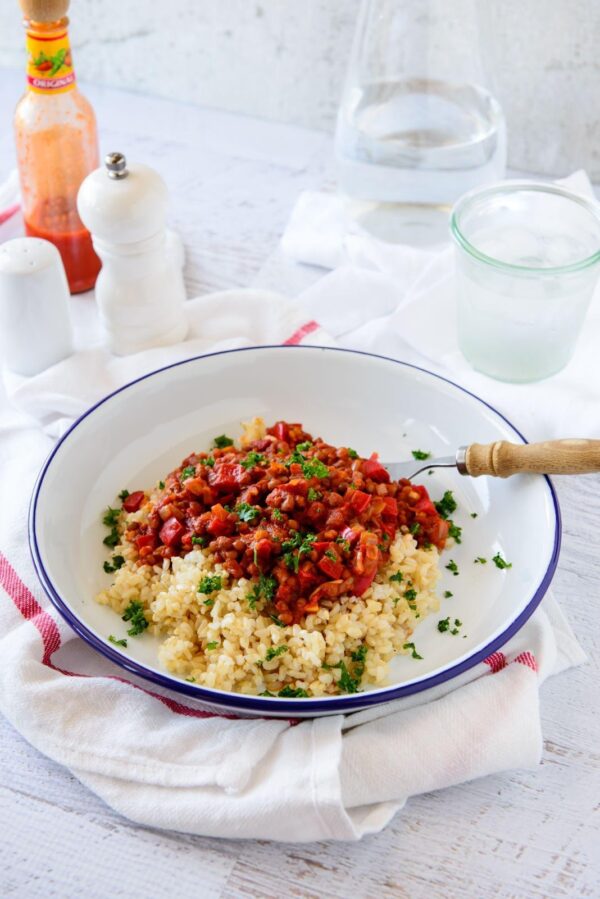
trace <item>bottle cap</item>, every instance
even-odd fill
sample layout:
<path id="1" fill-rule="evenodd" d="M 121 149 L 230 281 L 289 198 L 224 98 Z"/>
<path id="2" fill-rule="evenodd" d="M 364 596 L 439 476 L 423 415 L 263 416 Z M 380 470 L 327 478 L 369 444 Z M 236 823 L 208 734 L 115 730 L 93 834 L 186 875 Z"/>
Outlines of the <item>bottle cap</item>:
<path id="1" fill-rule="evenodd" d="M 63 18 L 66 14 L 70 4 L 70 0 L 19 0 L 21 8 L 26 18 L 31 21 L 44 23 L 57 21 Z"/>
<path id="2" fill-rule="evenodd" d="M 137 163 L 128 164 L 123 154 L 114 152 L 105 156 L 105 166 L 98 168 L 87 176 L 80 187 L 77 200 L 78 211 L 82 221 L 94 239 L 107 244 L 122 244 L 137 243 L 153 236 L 165 228 L 168 197 L 165 181 L 149 166 Z"/>
<path id="3" fill-rule="evenodd" d="M 10 370 L 21 375 L 32 376 L 53 365 L 73 352 L 72 332 L 69 308 L 69 291 L 65 270 L 58 250 L 51 242 L 38 238 L 25 237 L 7 241 L 0 245 L 0 335 L 2 360 Z"/>

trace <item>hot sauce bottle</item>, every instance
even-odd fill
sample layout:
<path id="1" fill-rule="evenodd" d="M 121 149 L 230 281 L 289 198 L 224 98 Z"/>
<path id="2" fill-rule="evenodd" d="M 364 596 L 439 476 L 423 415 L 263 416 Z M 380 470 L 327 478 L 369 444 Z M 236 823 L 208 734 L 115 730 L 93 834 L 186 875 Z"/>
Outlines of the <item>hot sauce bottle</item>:
<path id="1" fill-rule="evenodd" d="M 76 203 L 78 189 L 88 173 L 98 167 L 99 159 L 96 125 L 93 109 L 77 88 L 67 30 L 69 0 L 19 0 L 25 16 L 27 59 L 27 89 L 17 106 L 14 119 L 17 155 L 26 235 L 48 239 L 59 249 L 66 272 L 70 291 L 76 293 L 88 290 L 94 286 L 101 264 L 93 249 L 90 235 L 79 218 Z"/>

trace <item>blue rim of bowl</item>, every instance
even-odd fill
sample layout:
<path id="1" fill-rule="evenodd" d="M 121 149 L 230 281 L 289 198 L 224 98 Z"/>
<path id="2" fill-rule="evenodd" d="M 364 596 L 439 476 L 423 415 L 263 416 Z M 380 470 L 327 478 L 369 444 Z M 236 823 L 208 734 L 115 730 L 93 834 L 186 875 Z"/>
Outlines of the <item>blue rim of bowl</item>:
<path id="1" fill-rule="evenodd" d="M 45 570 L 37 540 L 35 522 L 38 497 L 47 471 L 60 447 L 86 418 L 106 402 L 134 385 L 163 372 L 201 359 L 260 350 L 278 350 L 288 352 L 300 350 L 354 354 L 394 363 L 425 374 L 450 385 L 478 401 L 505 422 L 524 443 L 528 442 L 518 429 L 497 409 L 475 394 L 451 380 L 421 367 L 390 357 L 358 350 L 312 345 L 275 345 L 253 346 L 198 355 L 157 369 L 129 382 L 101 399 L 80 416 L 59 440 L 44 463 L 34 486 L 29 507 L 28 532 L 30 551 L 35 569 L 42 586 L 53 604 L 72 629 L 99 653 L 125 670 L 163 688 L 211 705 L 267 716 L 271 713 L 279 716 L 329 712 L 333 714 L 382 704 L 438 686 L 466 672 L 496 651 L 518 632 L 533 613 L 546 593 L 555 572 L 560 551 L 562 528 L 560 510 L 555 490 L 549 478 L 544 476 L 552 499 L 555 516 L 555 529 L 553 551 L 546 571 L 534 594 L 518 617 L 499 635 L 471 656 L 437 673 L 408 684 L 326 699 L 303 699 L 290 701 L 276 697 L 270 698 L 220 691 L 184 682 L 158 672 L 124 656 L 104 642 L 77 617 L 62 598 Z"/>

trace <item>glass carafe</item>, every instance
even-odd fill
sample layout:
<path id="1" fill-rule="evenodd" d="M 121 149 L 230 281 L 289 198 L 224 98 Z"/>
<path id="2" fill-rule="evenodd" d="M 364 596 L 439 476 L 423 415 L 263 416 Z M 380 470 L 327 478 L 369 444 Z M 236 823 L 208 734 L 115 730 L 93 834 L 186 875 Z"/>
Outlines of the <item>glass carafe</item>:
<path id="1" fill-rule="evenodd" d="M 444 209 L 444 213 L 466 190 L 501 179 L 505 174 L 506 154 L 505 124 L 502 110 L 489 89 L 482 61 L 482 11 L 470 0 L 461 0 L 451 5 L 443 0 L 363 0 L 357 23 L 353 48 L 337 124 L 336 139 L 336 163 L 339 188 L 347 197 L 370 204 L 361 208 L 365 223 L 389 239 L 404 239 L 406 226 L 427 222 L 427 215 L 419 222 L 419 210 Z"/>

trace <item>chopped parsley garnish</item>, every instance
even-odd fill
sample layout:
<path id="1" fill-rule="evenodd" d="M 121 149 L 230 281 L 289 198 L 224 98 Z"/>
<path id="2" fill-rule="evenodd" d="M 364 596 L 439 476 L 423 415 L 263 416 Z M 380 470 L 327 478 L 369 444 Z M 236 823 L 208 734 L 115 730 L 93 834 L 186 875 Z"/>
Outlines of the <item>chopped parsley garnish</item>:
<path id="1" fill-rule="evenodd" d="M 111 634 L 108 638 L 109 642 L 117 646 L 127 648 L 127 640 L 123 638 L 124 639 L 118 639 Z"/>
<path id="2" fill-rule="evenodd" d="M 232 446 L 234 442 L 231 438 L 226 435 L 222 435 L 215 437 L 213 442 L 216 448 L 225 448 L 229 446 Z"/>
<path id="3" fill-rule="evenodd" d="M 215 461 L 214 457 L 210 456 L 206 457 L 208 458 L 203 458 L 199 460 L 199 464 L 210 467 L 212 467 L 215 465 Z"/>
<path id="4" fill-rule="evenodd" d="M 266 697 L 274 697 L 275 694 L 272 693 L 267 690 L 265 690 L 259 694 L 259 696 Z"/>
<path id="5" fill-rule="evenodd" d="M 272 614 L 269 616 L 274 623 L 279 627 L 284 627 L 286 626 L 276 615 Z"/>
<path id="6" fill-rule="evenodd" d="M 410 531 L 413 535 L 417 535 L 420 531 L 421 527 L 420 523 L 416 522 L 410 527 Z"/>
<path id="7" fill-rule="evenodd" d="M 448 570 L 452 572 L 455 577 L 459 574 L 458 567 L 455 561 L 454 560 L 450 560 L 448 564 L 444 567 Z"/>
<path id="8" fill-rule="evenodd" d="M 329 468 L 324 463 L 317 459 L 312 459 L 302 462 L 302 470 L 305 478 L 316 477 L 322 479 L 329 476 Z"/>
<path id="9" fill-rule="evenodd" d="M 122 503 L 129 495 L 130 495 L 128 490 L 127 489 L 123 489 L 118 495 L 118 496 Z"/>
<path id="10" fill-rule="evenodd" d="M 462 536 L 462 528 L 458 526 L 452 521 L 450 521 L 449 524 L 448 536 L 453 538 L 458 545 L 462 542 L 461 534 Z"/>
<path id="11" fill-rule="evenodd" d="M 193 466 L 187 466 L 182 470 L 181 475 L 181 480 L 185 480 L 194 477 L 196 473 L 196 468 Z"/>
<path id="12" fill-rule="evenodd" d="M 122 616 L 122 620 L 130 622 L 131 626 L 128 630 L 128 636 L 136 636 L 142 633 L 149 625 L 144 613 L 143 605 L 138 601 L 133 600 L 127 607 Z"/>
<path id="13" fill-rule="evenodd" d="M 282 543 L 282 549 L 284 553 L 283 559 L 288 568 L 298 573 L 299 563 L 302 556 L 309 553 L 316 538 L 315 534 L 307 534 L 303 536 L 299 531 L 295 531 L 290 538 Z M 297 548 L 297 554 L 294 552 Z"/>
<path id="14" fill-rule="evenodd" d="M 428 452 L 419 449 L 415 450 L 412 450 L 412 455 L 415 460 L 425 460 L 431 457 L 431 452 Z"/>
<path id="15" fill-rule="evenodd" d="M 447 590 L 443 594 L 445 598 L 449 598 L 453 597 L 453 593 L 451 591 Z"/>
<path id="16" fill-rule="evenodd" d="M 276 579 L 260 574 L 258 588 L 260 593 L 268 600 L 272 599 L 277 588 L 277 583 Z"/>
<path id="17" fill-rule="evenodd" d="M 282 698 L 303 698 L 308 697 L 307 691 L 301 688 L 293 688 L 287 684 L 277 695 Z M 266 695 L 266 691 L 265 693 L 260 695 Z"/>
<path id="18" fill-rule="evenodd" d="M 241 460 L 241 464 L 243 468 L 248 469 L 260 465 L 266 461 L 266 457 L 261 453 L 254 451 L 250 451 L 245 458 Z"/>
<path id="19" fill-rule="evenodd" d="M 278 508 L 274 508 L 272 511 L 272 518 L 277 521 L 281 521 L 283 518 L 283 516 L 281 512 Z"/>
<path id="20" fill-rule="evenodd" d="M 498 569 L 508 569 L 512 567 L 512 563 L 507 562 L 500 554 L 498 551 L 492 560 Z"/>
<path id="21" fill-rule="evenodd" d="M 336 554 L 333 550 L 329 550 L 325 551 L 324 556 L 325 557 L 332 561 L 337 562 L 338 558 Z"/>
<path id="22" fill-rule="evenodd" d="M 300 452 L 304 452 L 311 448 L 313 444 L 309 441 L 305 441 L 296 445 L 296 450 Z"/>
<path id="23" fill-rule="evenodd" d="M 470 515 L 471 518 L 476 518 L 478 517 L 478 513 L 477 512 L 474 512 L 470 513 Z"/>
<path id="24" fill-rule="evenodd" d="M 215 649 L 219 646 L 217 641 L 211 641 L 206 644 L 206 650 L 210 651 Z"/>
<path id="25" fill-rule="evenodd" d="M 241 521 L 251 523 L 260 517 L 260 509 L 245 502 L 242 502 L 236 506 L 235 510 Z"/>
<path id="26" fill-rule="evenodd" d="M 443 494 L 442 499 L 434 503 L 436 509 L 442 518 L 447 519 L 457 508 L 457 503 L 453 496 L 452 491 L 448 490 Z"/>
<path id="27" fill-rule="evenodd" d="M 257 585 L 255 585 L 246 597 L 249 607 L 252 611 L 256 609 L 256 603 L 260 597 L 260 593 Z"/>
<path id="28" fill-rule="evenodd" d="M 119 520 L 120 512 L 122 510 L 114 509 L 109 506 L 106 511 L 103 517 L 102 521 L 105 526 L 111 528 L 115 527 Z"/>
<path id="29" fill-rule="evenodd" d="M 407 650 L 411 650 L 411 655 L 413 659 L 420 659 L 424 658 L 417 652 L 414 642 L 412 642 L 403 644 L 403 649 Z"/>
<path id="30" fill-rule="evenodd" d="M 222 583 L 222 578 L 218 575 L 213 576 L 204 576 L 200 581 L 198 587 L 198 592 L 207 595 L 221 589 Z"/>
<path id="31" fill-rule="evenodd" d="M 340 669 L 340 677 L 337 683 L 340 690 L 346 693 L 355 693 L 359 691 L 360 684 L 365 668 L 365 659 L 367 654 L 368 648 L 364 643 L 358 649 L 351 654 L 352 666 L 352 671 L 350 671 L 343 660 L 333 665 L 325 664 L 322 667 L 327 670 L 335 668 Z"/>
<path id="32" fill-rule="evenodd" d="M 348 454 L 351 459 L 355 459 L 358 458 L 358 453 L 353 449 L 349 447 L 347 449 Z"/>
<path id="33" fill-rule="evenodd" d="M 191 683 L 195 683 L 196 681 L 196 679 L 192 676 L 185 678 L 186 681 Z"/>
<path id="34" fill-rule="evenodd" d="M 203 604 L 208 607 L 210 608 L 211 607 L 214 605 L 214 599 L 210 598 L 207 598 L 207 599 L 203 601 Z"/>
<path id="35" fill-rule="evenodd" d="M 313 502 L 319 500 L 322 496 L 321 492 L 312 487 L 309 487 L 308 494 L 308 501 Z"/>
<path id="36" fill-rule="evenodd" d="M 265 661 L 270 661 L 275 658 L 283 654 L 288 651 L 288 645 L 283 644 L 276 647 L 269 647 L 266 652 Z"/>
<path id="37" fill-rule="evenodd" d="M 111 528 L 110 534 L 103 539 L 103 543 L 107 546 L 111 547 L 115 547 L 120 542 L 120 537 L 116 525 Z"/>
<path id="38" fill-rule="evenodd" d="M 478 564 L 485 564 L 487 563 L 487 559 L 483 557 L 476 557 L 474 560 L 474 564 L 480 563 Z"/>
<path id="39" fill-rule="evenodd" d="M 335 540 L 336 543 L 338 543 L 344 552 L 350 552 L 351 547 L 349 541 L 338 535 Z"/>
<path id="40" fill-rule="evenodd" d="M 404 596 L 408 601 L 413 601 L 415 600 L 417 596 L 417 591 L 412 588 L 405 591 Z"/>
<path id="41" fill-rule="evenodd" d="M 165 482 L 161 480 L 158 482 L 158 486 L 161 490 L 165 488 Z"/>
<path id="42" fill-rule="evenodd" d="M 103 568 L 106 573 L 111 573 L 121 568 L 125 563 L 125 559 L 122 555 L 117 555 L 112 557 L 112 564 L 106 561 L 103 564 Z"/>
<path id="43" fill-rule="evenodd" d="M 458 635 L 460 627 L 462 626 L 462 621 L 456 618 L 455 617 L 454 622 L 452 625 L 449 617 L 438 621 L 437 628 L 440 633 L 448 632 L 453 635 Z"/>
<path id="44" fill-rule="evenodd" d="M 399 571 L 394 574 L 390 576 L 389 580 L 391 581 L 402 582 L 403 578 L 403 573 Z"/>
<path id="45" fill-rule="evenodd" d="M 207 545 L 208 540 L 206 536 L 199 536 L 193 535 L 191 538 L 192 545 L 198 545 L 202 547 Z"/>

